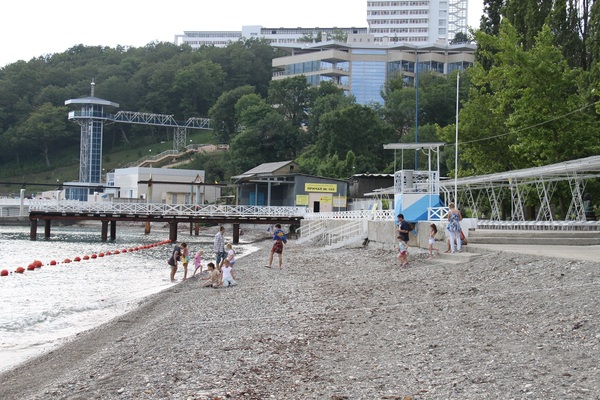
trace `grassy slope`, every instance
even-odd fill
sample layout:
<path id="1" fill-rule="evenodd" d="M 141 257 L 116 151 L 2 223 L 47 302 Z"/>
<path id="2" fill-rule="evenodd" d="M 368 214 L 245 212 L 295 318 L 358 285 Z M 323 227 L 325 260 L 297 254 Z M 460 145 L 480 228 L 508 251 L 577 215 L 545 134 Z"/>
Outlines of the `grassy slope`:
<path id="1" fill-rule="evenodd" d="M 62 157 L 64 166 L 46 168 L 43 164 L 32 166 L 29 162 L 31 172 L 16 168 L 15 163 L 8 163 L 0 166 L 0 181 L 9 182 L 18 182 L 14 185 L 0 185 L 0 196 L 18 196 L 23 182 L 51 184 L 78 180 L 79 172 L 79 146 L 66 149 L 62 154 L 55 155 L 58 159 Z M 121 146 L 113 151 L 104 147 L 103 152 L 103 159 L 102 166 L 105 171 L 109 171 L 140 159 L 145 156 L 158 154 L 163 151 L 173 149 L 173 141 L 154 143 L 133 143 L 129 146 Z M 197 130 L 189 130 L 188 135 L 188 142 L 198 144 L 217 144 L 217 140 L 211 131 Z M 55 188 L 48 186 L 26 185 L 26 196 L 43 191 L 51 190 Z M 72 163 L 65 163 L 64 159 L 72 160 Z"/>

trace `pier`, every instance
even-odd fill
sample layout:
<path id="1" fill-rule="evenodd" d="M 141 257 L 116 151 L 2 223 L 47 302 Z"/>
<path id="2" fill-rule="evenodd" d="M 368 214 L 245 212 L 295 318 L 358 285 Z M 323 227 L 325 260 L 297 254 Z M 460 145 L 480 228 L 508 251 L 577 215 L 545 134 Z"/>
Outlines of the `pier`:
<path id="1" fill-rule="evenodd" d="M 50 238 L 52 221 L 101 221 L 101 241 L 108 241 L 110 232 L 110 240 L 116 240 L 116 228 L 117 222 L 134 221 L 147 223 L 146 232 L 149 232 L 149 223 L 154 222 L 169 223 L 169 239 L 173 242 L 177 241 L 177 228 L 179 223 L 187 223 L 191 226 L 202 223 L 217 224 L 233 224 L 233 243 L 239 243 L 239 227 L 241 223 L 254 224 L 283 224 L 298 225 L 308 211 L 306 207 L 246 206 L 173 204 L 94 202 L 44 200 L 29 200 L 30 240 L 36 240 L 39 222 L 44 221 L 44 238 Z"/>

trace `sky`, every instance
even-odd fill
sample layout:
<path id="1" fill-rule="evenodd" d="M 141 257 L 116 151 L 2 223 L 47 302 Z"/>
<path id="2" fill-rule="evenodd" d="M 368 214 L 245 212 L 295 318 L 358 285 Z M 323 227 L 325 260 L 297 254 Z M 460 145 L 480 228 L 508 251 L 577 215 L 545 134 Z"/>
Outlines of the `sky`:
<path id="1" fill-rule="evenodd" d="M 241 30 L 243 25 L 259 25 L 270 28 L 290 27 L 366 27 L 366 0 L 252 0 L 213 1 L 209 0 L 174 0 L 161 2 L 154 0 L 144 2 L 136 0 L 103 0 L 90 2 L 67 0 L 41 0 L 19 1 L 11 0 L 2 2 L 3 21 L 0 25 L 0 68 L 19 60 L 28 60 L 45 55 L 63 52 L 76 45 L 117 47 L 117 45 L 139 47 L 155 41 L 174 42 L 175 35 L 192 30 Z M 469 0 L 468 25 L 478 27 L 483 5 L 483 0 Z"/>

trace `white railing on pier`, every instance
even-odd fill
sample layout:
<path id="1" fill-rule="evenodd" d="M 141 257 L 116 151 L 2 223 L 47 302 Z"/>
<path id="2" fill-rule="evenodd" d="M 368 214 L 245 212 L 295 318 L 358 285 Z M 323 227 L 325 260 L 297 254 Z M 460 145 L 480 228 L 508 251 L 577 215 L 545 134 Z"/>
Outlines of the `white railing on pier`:
<path id="1" fill-rule="evenodd" d="M 303 217 L 307 211 L 306 207 L 263 206 L 231 205 L 209 205 L 146 203 L 91 202 L 41 200 L 30 200 L 29 211 L 52 213 L 106 214 L 129 215 L 154 215 L 228 217 L 240 216 L 249 217 Z"/>
<path id="2" fill-rule="evenodd" d="M 306 219 L 329 219 L 337 220 L 335 219 L 356 220 L 375 220 L 386 221 L 395 220 L 394 210 L 355 210 L 353 211 L 325 212 L 321 212 L 317 213 L 309 212 L 303 217 Z"/>

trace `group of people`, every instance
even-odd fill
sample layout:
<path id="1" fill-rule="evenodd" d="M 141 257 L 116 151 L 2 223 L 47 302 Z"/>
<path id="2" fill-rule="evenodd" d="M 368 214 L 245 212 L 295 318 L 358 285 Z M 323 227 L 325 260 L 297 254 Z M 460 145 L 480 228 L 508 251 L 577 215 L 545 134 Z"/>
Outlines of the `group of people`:
<path id="1" fill-rule="evenodd" d="M 461 252 L 463 244 L 466 240 L 459 222 L 463 220 L 461 212 L 456 207 L 454 203 L 449 203 L 448 224 L 446 228 L 449 234 L 447 253 Z M 397 259 L 399 260 L 401 267 L 408 267 L 408 249 L 409 233 L 412 229 L 409 224 L 404 218 L 404 214 L 397 214 L 398 224 L 397 229 L 398 233 L 397 237 L 398 241 L 398 251 Z M 431 223 L 428 242 L 429 246 L 429 257 L 432 258 L 435 252 L 434 245 L 436 240 L 436 236 L 438 232 L 436 224 Z"/>
<path id="2" fill-rule="evenodd" d="M 236 286 L 237 284 L 233 268 L 236 261 L 235 256 L 236 254 L 231 243 L 225 243 L 225 239 L 224 234 L 225 230 L 225 226 L 220 226 L 218 231 L 215 235 L 213 243 L 213 247 L 215 254 L 215 263 L 211 262 L 207 263 L 207 274 L 202 277 L 202 257 L 204 254 L 203 250 L 198 251 L 194 258 L 195 269 L 192 277 L 194 277 L 199 270 L 203 287 L 211 287 L 215 288 Z M 175 282 L 175 275 L 180 261 L 184 271 L 183 280 L 187 280 L 188 269 L 188 265 L 190 261 L 190 253 L 186 242 L 174 246 L 171 256 L 167 262 L 171 270 L 170 276 L 171 282 Z M 270 254 L 267 268 L 271 268 L 273 261 L 274 255 L 278 254 L 278 260 L 279 268 L 282 269 L 282 259 L 283 247 L 287 242 L 287 237 L 280 224 L 276 224 L 273 230 L 273 243 Z"/>
<path id="3" fill-rule="evenodd" d="M 181 262 L 184 269 L 184 273 L 183 280 L 187 279 L 188 267 L 190 260 L 190 253 L 188 248 L 187 243 L 183 242 L 179 245 L 175 245 L 171 255 L 167 262 L 171 269 L 170 278 L 173 283 L 175 280 L 175 275 L 178 268 L 178 263 Z M 195 269 L 193 275 L 194 277 L 198 270 L 199 268 L 201 274 L 202 270 L 202 266 L 201 259 L 204 252 L 201 250 L 196 253 L 194 257 L 194 261 Z"/>

